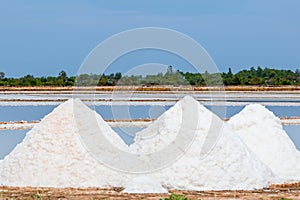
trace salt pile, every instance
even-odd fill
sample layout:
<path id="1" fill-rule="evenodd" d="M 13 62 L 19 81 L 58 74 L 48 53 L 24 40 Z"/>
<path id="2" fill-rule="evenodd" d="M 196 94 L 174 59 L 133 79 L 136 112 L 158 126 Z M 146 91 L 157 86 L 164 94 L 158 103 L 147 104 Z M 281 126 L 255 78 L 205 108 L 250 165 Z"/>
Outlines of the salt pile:
<path id="1" fill-rule="evenodd" d="M 183 155 L 171 165 L 163 169 L 153 173 L 153 174 L 160 182 L 164 186 L 168 188 L 186 190 L 222 190 L 249 189 L 262 188 L 269 185 L 274 178 L 271 170 L 257 158 L 241 140 L 238 135 L 231 131 L 223 121 L 191 97 L 187 96 L 167 111 L 152 124 L 147 128 L 137 134 L 135 141 L 131 148 L 144 153 L 152 153 L 167 147 L 171 144 L 178 141 L 177 137 L 180 133 L 189 134 L 191 131 L 195 133 L 192 144 L 188 148 L 182 149 Z M 169 155 L 162 155 L 167 160 Z M 185 141 L 179 141 L 179 149 L 181 144 Z M 186 138 L 183 137 L 179 139 L 191 139 L 190 137 Z M 187 123 L 183 123 L 184 119 Z M 188 107 L 188 112 L 185 111 Z"/>
<path id="2" fill-rule="evenodd" d="M 126 182 L 125 189 L 121 192 L 128 193 L 136 194 L 141 193 L 153 193 L 151 194 L 158 193 L 168 193 L 168 191 L 164 188 L 161 185 L 158 181 L 151 177 L 143 175 L 141 175 L 129 180 L 127 184 Z"/>
<path id="3" fill-rule="evenodd" d="M 161 186 L 170 189 L 195 190 L 226 190 L 262 188 L 269 185 L 274 178 L 272 172 L 242 141 L 223 121 L 192 98 L 187 96 L 167 111 L 147 128 L 138 133 L 132 146 L 128 147 L 97 113 L 93 111 L 78 100 L 70 100 L 62 104 L 46 117 L 27 134 L 22 143 L 17 146 L 0 164 L 0 185 L 15 186 L 60 187 L 101 187 L 112 186 L 125 187 L 127 192 L 159 192 L 165 191 Z M 91 140 L 99 132 L 103 133 L 108 142 L 125 152 L 147 155 L 153 153 L 157 153 L 157 162 L 146 164 L 161 166 L 160 170 L 150 171 L 147 175 L 157 180 L 159 184 L 143 177 L 137 178 L 134 174 L 118 172 L 107 167 L 96 159 L 82 143 L 83 137 Z M 98 152 L 112 156 L 114 162 L 128 157 L 120 158 L 107 148 L 103 147 Z M 137 191 L 137 184 L 140 184 L 140 190 Z M 170 147 L 170 151 L 164 151 Z"/>
<path id="4" fill-rule="evenodd" d="M 243 140 L 260 159 L 270 167 L 275 174 L 283 178 L 290 180 L 300 180 L 300 153 L 295 146 L 287 134 L 282 127 L 279 119 L 273 113 L 263 106 L 258 104 L 252 104 L 247 106 L 239 113 L 231 118 L 228 122 L 229 126 L 237 133 L 238 133 Z"/>
<path id="5" fill-rule="evenodd" d="M 94 124 L 79 124 L 78 121 L 89 121 L 83 117 L 89 117 L 93 114 L 103 133 L 112 141 L 122 148 L 127 147 L 119 137 L 110 128 L 101 117 L 78 100 L 69 100 L 58 107 L 48 115 L 37 125 L 30 131 L 27 134 L 22 143 L 17 146 L 0 164 L 0 185 L 13 186 L 57 187 L 100 187 L 120 185 L 124 185 L 127 175 L 118 173 L 104 166 L 94 159 L 83 146 L 80 139 L 78 131 L 78 124 L 82 130 L 88 130 L 98 129 Z M 74 107 L 81 116 L 74 116 Z M 90 134 L 90 130 L 86 133 Z"/>

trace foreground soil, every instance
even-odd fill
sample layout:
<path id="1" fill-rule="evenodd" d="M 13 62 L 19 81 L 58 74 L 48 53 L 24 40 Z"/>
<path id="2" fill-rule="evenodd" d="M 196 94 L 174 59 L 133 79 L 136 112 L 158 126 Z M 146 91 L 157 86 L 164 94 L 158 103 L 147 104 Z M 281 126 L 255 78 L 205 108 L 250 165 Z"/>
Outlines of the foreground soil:
<path id="1" fill-rule="evenodd" d="M 0 200 L 35 200 L 39 199 L 44 200 L 52 199 L 69 200 L 88 200 L 113 199 L 111 200 L 138 199 L 136 200 L 144 199 L 159 200 L 160 198 L 164 199 L 170 196 L 167 194 L 128 194 L 122 193 L 122 188 L 112 188 L 108 189 L 92 188 L 81 189 L 69 188 L 57 189 L 59 188 L 35 188 L 27 187 L 23 188 L 15 187 L 0 187 Z M 188 199 L 195 200 L 193 199 L 212 200 L 219 199 L 223 200 L 235 199 L 256 200 L 300 200 L 300 183 L 292 183 L 294 184 L 273 185 L 268 188 L 260 190 L 248 191 L 170 191 L 170 193 L 176 194 L 180 194 L 185 195 Z"/>

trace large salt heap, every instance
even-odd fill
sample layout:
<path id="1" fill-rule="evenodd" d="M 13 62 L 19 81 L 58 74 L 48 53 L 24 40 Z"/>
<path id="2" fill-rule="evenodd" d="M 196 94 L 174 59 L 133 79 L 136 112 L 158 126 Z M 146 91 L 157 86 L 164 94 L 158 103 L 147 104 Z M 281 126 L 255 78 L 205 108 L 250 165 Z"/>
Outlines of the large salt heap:
<path id="1" fill-rule="evenodd" d="M 44 118 L 41 122 L 28 132 L 22 143 L 17 146 L 0 164 L 0 185 L 13 186 L 60 187 L 101 187 L 119 185 L 124 185 L 126 180 L 127 175 L 118 173 L 104 166 L 94 159 L 83 146 L 79 135 L 78 128 L 85 130 L 98 130 L 95 124 L 80 124 L 79 121 L 90 121 L 83 118 L 93 116 L 104 135 L 106 135 L 108 140 L 123 148 L 127 147 L 119 137 L 110 128 L 103 120 L 100 116 L 86 106 L 79 100 L 69 100 L 62 104 Z M 74 116 L 74 108 L 76 108 L 77 116 Z M 86 134 L 90 134 L 90 131 L 87 131 Z"/>
<path id="2" fill-rule="evenodd" d="M 187 96 L 167 111 L 147 128 L 138 133 L 134 143 L 129 147 L 136 151 L 144 154 L 162 151 L 163 160 L 168 159 L 173 156 L 172 152 L 178 153 L 180 150 L 183 154 L 168 165 L 152 174 L 165 186 L 173 189 L 196 190 L 216 190 L 249 189 L 262 188 L 269 185 L 274 178 L 271 170 L 257 158 L 242 141 L 237 134 L 233 133 L 222 120 L 191 97 Z M 177 149 L 172 147 L 166 156 L 164 149 L 168 148 L 174 144 L 177 144 Z"/>
<path id="3" fill-rule="evenodd" d="M 258 104 L 250 104 L 244 108 L 241 112 L 231 118 L 228 122 L 229 126 L 235 131 L 259 158 L 271 168 L 274 173 L 282 178 L 290 180 L 300 180 L 300 153 L 295 146 L 287 134 L 283 129 L 279 119 L 273 113 L 263 106 Z"/>
<path id="4" fill-rule="evenodd" d="M 97 113 L 86 106 L 78 100 L 70 100 L 62 104 L 46 117 L 27 134 L 22 143 L 17 146 L 0 164 L 0 185 L 15 186 L 60 187 L 102 187 L 111 186 L 126 187 L 125 192 L 154 192 L 165 191 L 161 186 L 172 189 L 193 190 L 253 189 L 268 186 L 273 179 L 273 173 L 242 141 L 238 135 L 232 132 L 223 121 L 192 98 L 187 96 L 167 111 L 147 128 L 138 133 L 132 146 L 128 147 Z M 149 166 L 147 177 L 155 178 L 158 182 L 148 180 L 142 185 L 144 179 L 135 174 L 118 172 L 110 168 L 117 167 L 124 162 L 131 163 L 131 154 L 145 159 L 146 167 Z M 94 144 L 93 139 L 97 140 L 99 132 L 105 136 L 105 143 L 96 148 L 87 148 L 88 144 Z M 95 156 L 104 154 L 104 159 L 109 158 L 117 165 L 108 167 L 103 163 L 97 160 Z M 116 154 L 114 149 L 107 148 L 106 143 L 110 143 L 126 154 Z M 135 162 L 132 162 L 132 169 L 139 169 Z M 98 150 L 98 154 L 91 153 L 91 150 Z M 118 155 L 129 155 L 129 157 L 118 157 Z M 157 156 L 151 157 L 154 153 Z"/>

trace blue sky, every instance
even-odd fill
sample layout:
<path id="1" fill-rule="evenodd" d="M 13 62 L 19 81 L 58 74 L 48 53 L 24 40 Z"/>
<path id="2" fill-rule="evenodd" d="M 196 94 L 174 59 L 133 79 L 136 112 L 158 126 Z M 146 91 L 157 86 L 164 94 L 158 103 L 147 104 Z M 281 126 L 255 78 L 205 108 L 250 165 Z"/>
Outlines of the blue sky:
<path id="1" fill-rule="evenodd" d="M 0 71 L 4 71 L 7 76 L 23 76 L 27 74 L 32 74 L 36 76 L 57 75 L 63 68 L 70 75 L 76 74 L 81 64 L 90 51 L 99 43 L 112 35 L 128 29 L 152 26 L 170 28 L 181 32 L 193 38 L 205 48 L 214 60 L 220 70 L 225 72 L 230 66 L 234 71 L 260 65 L 264 67 L 283 68 L 295 70 L 300 67 L 300 0 L 228 0 L 224 1 L 210 0 L 192 0 L 182 1 L 160 0 L 145 1 L 137 0 L 124 0 L 120 1 L 112 0 L 87 0 L 83 1 L 73 0 L 53 0 L 49 1 L 27 0 L 1 0 L 0 5 Z M 168 56 L 160 58 L 151 62 L 161 62 L 165 65 L 169 63 L 182 70 L 188 70 L 184 63 Z M 121 64 L 125 66 L 130 66 L 139 59 L 141 65 L 144 59 L 131 57 Z M 127 71 L 120 66 L 119 71 Z"/>

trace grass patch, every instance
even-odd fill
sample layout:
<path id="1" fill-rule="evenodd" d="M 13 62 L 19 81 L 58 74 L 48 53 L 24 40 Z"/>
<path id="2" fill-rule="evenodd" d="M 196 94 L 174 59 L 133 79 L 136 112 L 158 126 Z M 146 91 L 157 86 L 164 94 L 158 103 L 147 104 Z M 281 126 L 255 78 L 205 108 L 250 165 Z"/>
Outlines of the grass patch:
<path id="1" fill-rule="evenodd" d="M 161 198 L 159 199 L 161 200 L 188 200 L 188 199 L 185 195 L 175 194 L 170 194 L 168 198 L 163 198 L 165 199 Z"/>
<path id="2" fill-rule="evenodd" d="M 43 200 L 43 196 L 41 194 L 37 193 L 30 196 L 35 200 Z"/>

